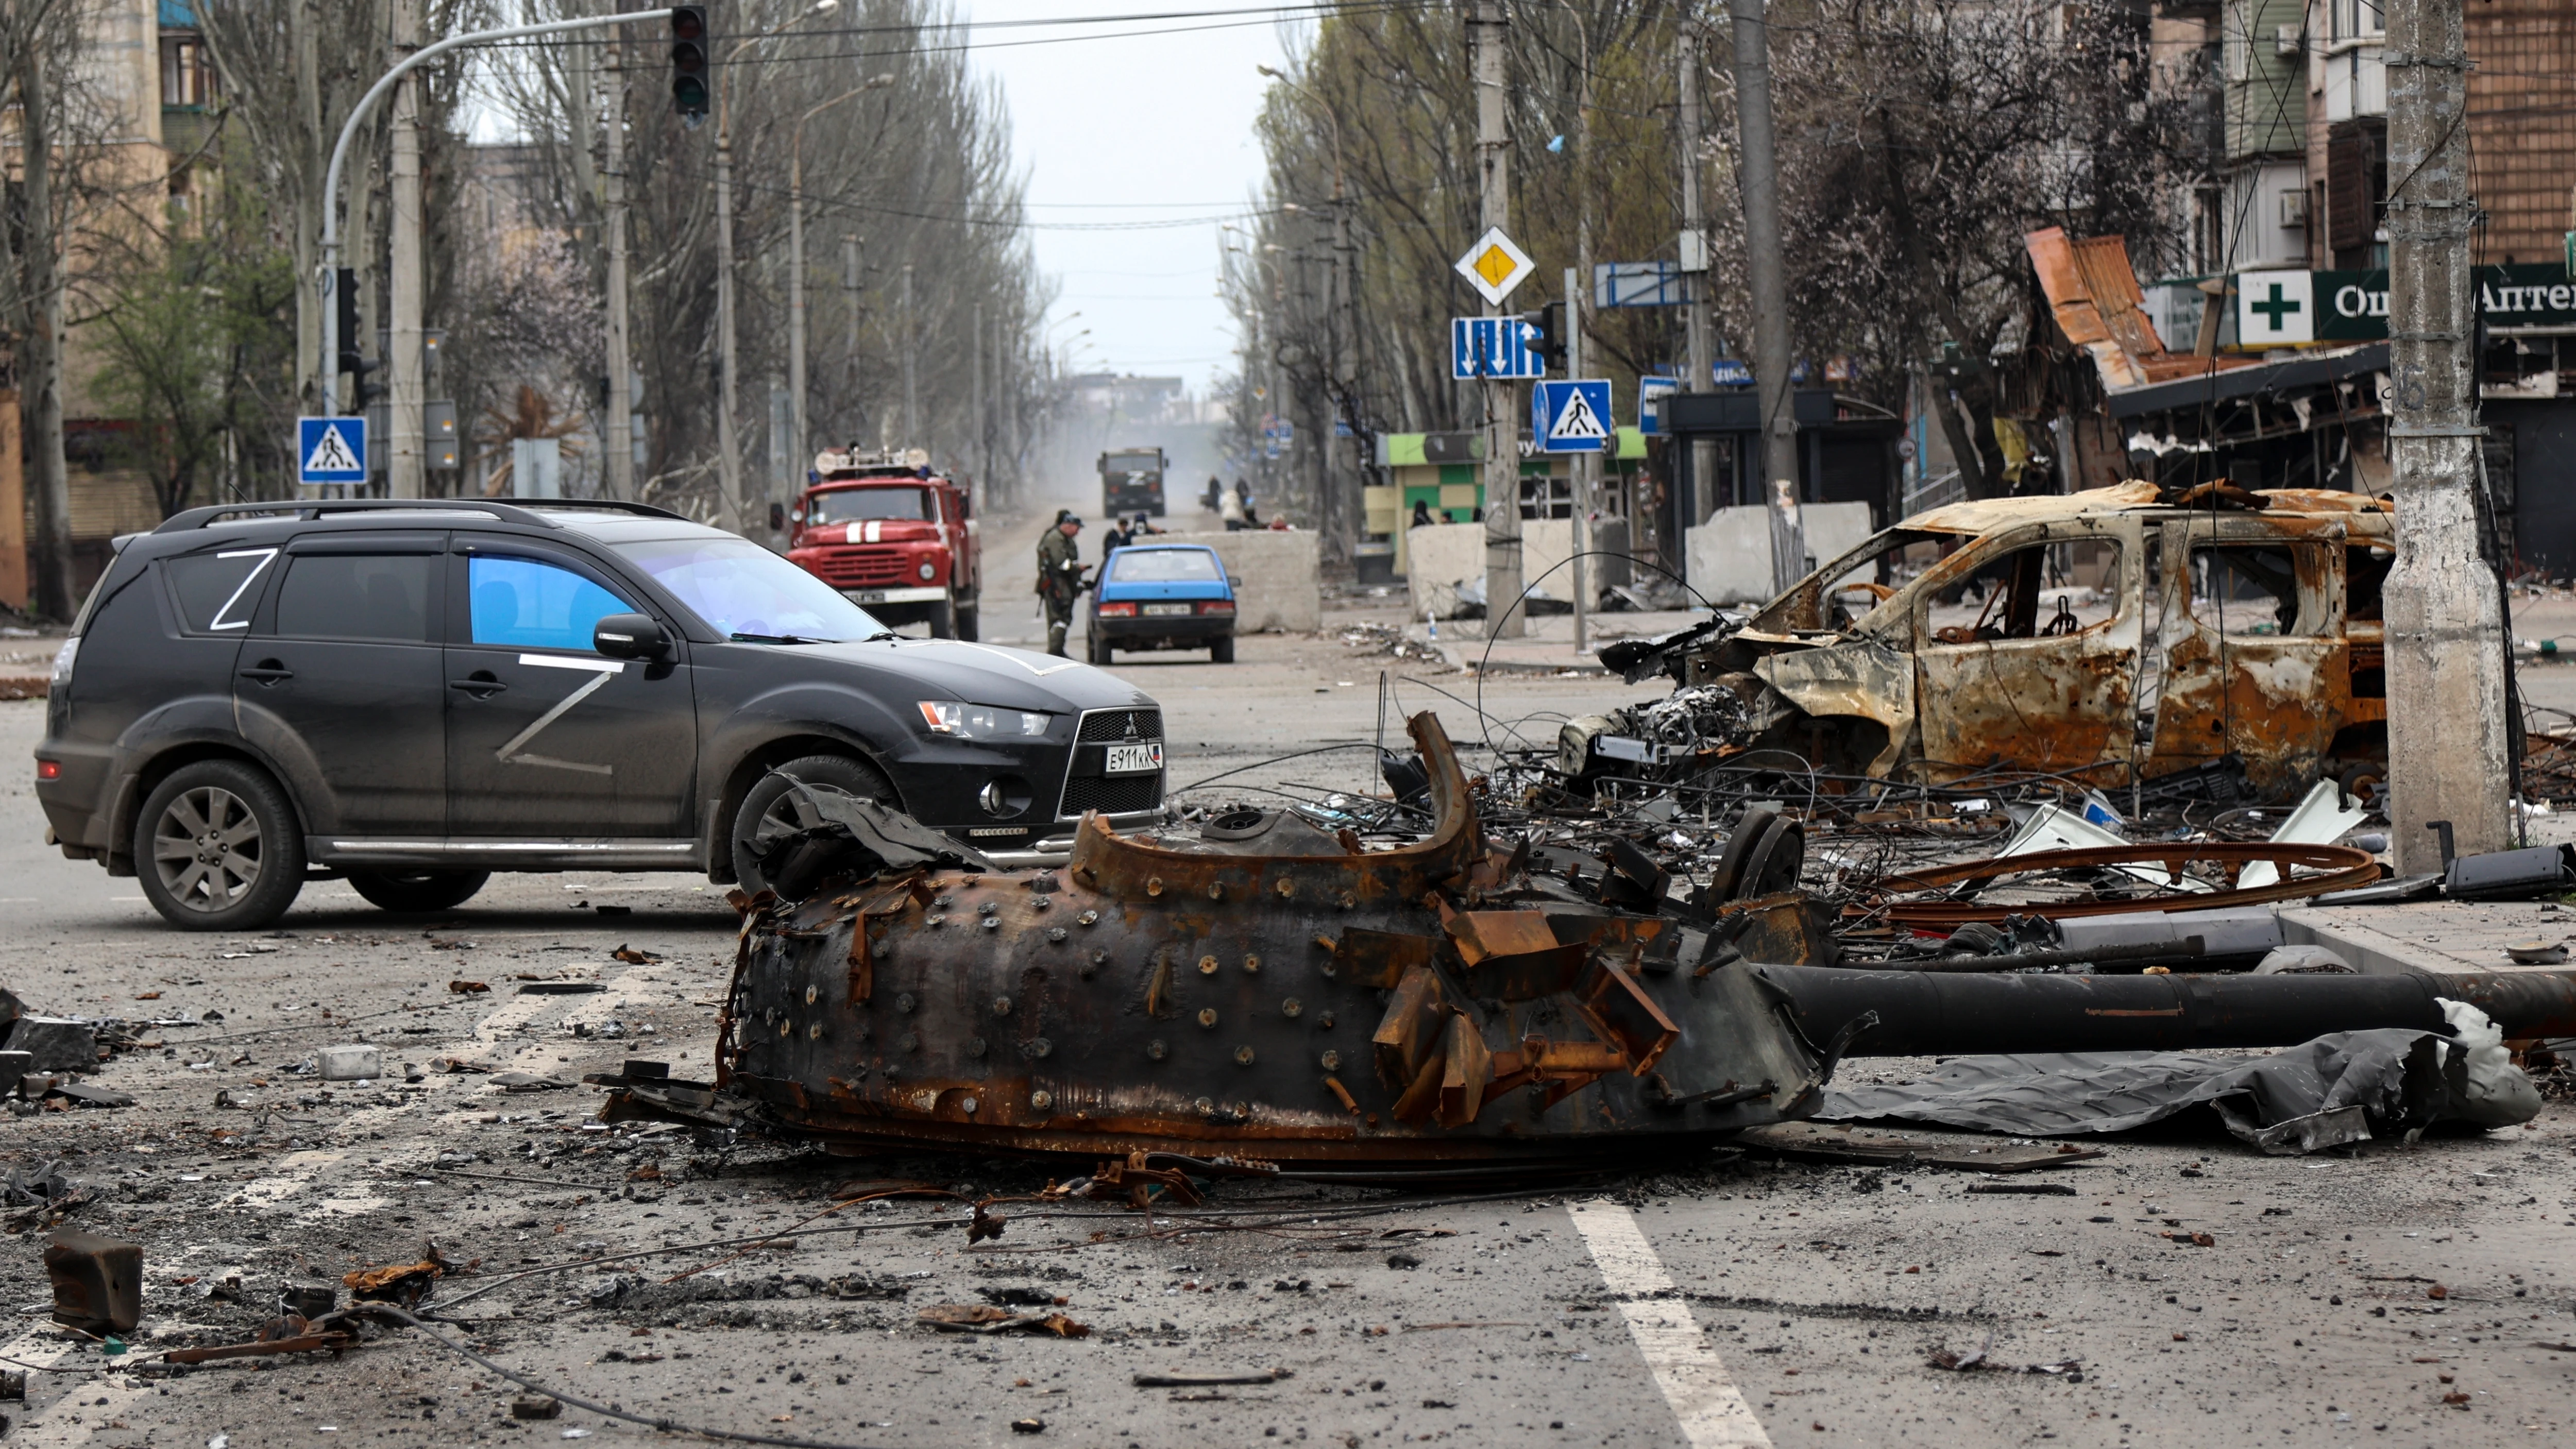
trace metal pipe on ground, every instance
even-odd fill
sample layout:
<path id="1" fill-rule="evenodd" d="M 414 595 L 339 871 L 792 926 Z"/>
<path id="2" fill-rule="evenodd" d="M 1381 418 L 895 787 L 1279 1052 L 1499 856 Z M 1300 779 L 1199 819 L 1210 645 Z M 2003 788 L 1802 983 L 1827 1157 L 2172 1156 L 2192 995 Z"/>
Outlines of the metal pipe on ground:
<path id="1" fill-rule="evenodd" d="M 1825 1041 L 1864 1012 L 1877 1011 L 1881 1024 L 1857 1035 L 1845 1055 L 1888 1056 L 2285 1047 L 2335 1032 L 2386 1028 L 2449 1031 L 2436 1000 L 2460 1000 L 2486 1013 L 2509 1039 L 2576 1035 L 2576 972 L 2324 976 L 2065 976 L 1973 975 L 1764 965 L 1758 974 L 1794 999 L 1794 1015 L 1809 1040 Z"/>

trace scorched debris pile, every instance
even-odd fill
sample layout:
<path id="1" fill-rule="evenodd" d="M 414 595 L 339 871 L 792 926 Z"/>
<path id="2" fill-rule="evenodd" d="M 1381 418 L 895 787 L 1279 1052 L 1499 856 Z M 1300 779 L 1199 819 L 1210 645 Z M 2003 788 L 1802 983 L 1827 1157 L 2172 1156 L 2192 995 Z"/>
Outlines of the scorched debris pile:
<path id="1" fill-rule="evenodd" d="M 1827 1077 L 1834 1045 L 1803 1038 L 1783 997 L 1722 943 L 1711 918 L 1666 910 L 1665 879 L 1639 858 L 1641 878 L 1583 880 L 1532 868 L 1528 850 L 1491 841 L 1439 721 L 1425 713 L 1410 724 L 1426 772 L 1433 829 L 1410 843 L 1372 851 L 1293 816 L 1227 820 L 1194 837 L 1120 836 L 1089 820 L 1062 870 L 895 868 L 855 844 L 848 868 L 800 902 L 749 899 L 712 1089 L 628 1077 L 617 1110 L 711 1112 L 830 1142 L 1118 1154 L 1239 1146 L 1271 1160 L 1403 1163 L 1465 1158 L 1529 1159 L 1703 1137 L 1804 1115 Z"/>

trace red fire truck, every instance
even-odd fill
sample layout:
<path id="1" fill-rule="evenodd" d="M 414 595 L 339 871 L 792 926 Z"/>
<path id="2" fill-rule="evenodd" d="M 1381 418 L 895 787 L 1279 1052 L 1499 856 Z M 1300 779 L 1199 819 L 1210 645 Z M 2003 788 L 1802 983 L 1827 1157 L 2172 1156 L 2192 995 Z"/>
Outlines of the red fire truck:
<path id="1" fill-rule="evenodd" d="M 816 477 L 789 512 L 789 558 L 889 624 L 926 621 L 933 637 L 977 638 L 981 553 L 968 490 L 931 470 L 924 450 L 874 455 L 853 449 L 819 453 L 813 466 Z"/>

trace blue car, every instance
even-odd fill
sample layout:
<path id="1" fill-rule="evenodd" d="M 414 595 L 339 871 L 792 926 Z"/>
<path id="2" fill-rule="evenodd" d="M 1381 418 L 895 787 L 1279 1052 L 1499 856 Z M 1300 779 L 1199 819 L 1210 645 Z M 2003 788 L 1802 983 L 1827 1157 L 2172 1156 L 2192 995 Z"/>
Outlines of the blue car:
<path id="1" fill-rule="evenodd" d="M 1228 575 L 1214 549 L 1190 544 L 1144 544 L 1115 549 L 1107 557 L 1095 588 L 1088 634 L 1088 663 L 1110 664 L 1114 649 L 1138 650 L 1209 649 L 1211 662 L 1232 663 L 1234 656 L 1235 580 Z"/>

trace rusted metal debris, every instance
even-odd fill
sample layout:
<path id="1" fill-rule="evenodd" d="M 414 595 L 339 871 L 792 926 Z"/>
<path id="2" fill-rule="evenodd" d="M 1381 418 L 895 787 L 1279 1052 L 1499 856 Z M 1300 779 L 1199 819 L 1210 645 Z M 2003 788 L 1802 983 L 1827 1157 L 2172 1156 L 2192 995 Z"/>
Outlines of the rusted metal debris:
<path id="1" fill-rule="evenodd" d="M 84 1232 L 65 1230 L 51 1236 L 43 1256 L 54 1294 L 53 1320 L 93 1336 L 134 1331 L 142 1316 L 142 1250 L 138 1245 Z"/>
<path id="2" fill-rule="evenodd" d="M 2171 895 L 2135 892 L 2135 875 L 2125 875 L 2122 892 L 2108 897 L 2001 902 L 1980 897 L 1928 896 L 1892 902 L 1881 913 L 1890 922 L 1920 929 L 1953 927 L 1969 921 L 1999 922 L 2016 913 L 2038 913 L 2056 919 L 2157 910 L 2207 910 L 2306 898 L 2376 882 L 2382 873 L 2370 853 L 2344 845 L 2248 844 L 2202 841 L 2039 852 L 1910 871 L 1888 877 L 1880 883 L 1886 889 L 1928 893 L 1953 891 L 1971 885 L 1988 886 L 2007 877 L 2065 872 L 2101 872 L 2112 866 L 2160 865 L 2175 890 Z M 2233 884 L 2245 866 L 2266 861 L 2277 868 L 2271 885 L 2241 888 Z M 2195 879 L 2205 888 L 2186 894 L 2182 888 Z M 2198 878 L 2189 873 L 2194 864 L 2205 868 Z M 2292 877 L 2292 867 L 2313 873 Z"/>
<path id="3" fill-rule="evenodd" d="M 1534 868 L 1527 845 L 1507 851 L 1488 839 L 1447 735 L 1427 712 L 1409 723 L 1429 785 L 1430 832 L 1394 848 L 1367 851 L 1301 823 L 1238 840 L 1121 836 L 1088 820 L 1064 870 L 912 870 L 828 883 L 801 902 L 746 899 L 737 962 L 720 1028 L 713 1087 L 619 1077 L 612 1112 L 671 1111 L 685 1092 L 705 1107 L 748 1102 L 754 1124 L 853 1150 L 896 1144 L 1108 1156 L 1227 1148 L 1273 1161 L 1400 1164 L 1479 1158 L 1526 1161 L 1653 1149 L 1801 1116 L 1828 1075 L 1836 1044 L 1810 1041 L 1791 1024 L 1787 1001 L 1722 940 L 1715 913 L 1621 909 L 1615 884 Z"/>

